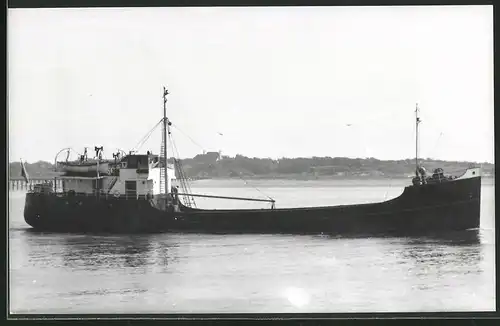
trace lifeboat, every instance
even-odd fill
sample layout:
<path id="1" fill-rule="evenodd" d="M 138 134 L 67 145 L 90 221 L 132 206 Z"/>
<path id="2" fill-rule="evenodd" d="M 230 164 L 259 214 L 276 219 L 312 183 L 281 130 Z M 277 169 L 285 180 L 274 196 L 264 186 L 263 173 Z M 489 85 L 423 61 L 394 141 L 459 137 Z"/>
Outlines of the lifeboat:
<path id="1" fill-rule="evenodd" d="M 85 161 L 77 161 L 61 162 L 57 162 L 57 171 L 60 172 L 71 173 L 84 174 L 91 173 L 95 173 L 99 172 L 101 174 L 105 174 L 109 172 L 110 167 L 110 163 L 114 163 L 113 160 L 89 160 Z"/>

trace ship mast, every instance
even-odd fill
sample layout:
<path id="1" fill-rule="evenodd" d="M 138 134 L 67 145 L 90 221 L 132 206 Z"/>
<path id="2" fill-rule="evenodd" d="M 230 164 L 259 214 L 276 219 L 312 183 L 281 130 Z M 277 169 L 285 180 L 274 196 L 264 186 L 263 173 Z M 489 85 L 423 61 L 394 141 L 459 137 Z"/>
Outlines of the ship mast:
<path id="1" fill-rule="evenodd" d="M 164 86 L 163 89 L 163 99 L 164 103 L 163 112 L 163 149 L 164 155 L 163 159 L 164 177 L 164 184 L 165 194 L 168 194 L 168 179 L 167 158 L 167 122 L 166 107 L 168 91 Z"/>
<path id="2" fill-rule="evenodd" d="M 416 144 L 415 148 L 416 152 L 415 158 L 416 170 L 416 174 L 418 177 L 418 170 L 419 166 L 418 161 L 418 154 L 419 146 L 418 148 L 419 142 L 418 143 L 419 137 L 419 129 L 418 131 L 419 124 L 421 121 L 418 114 L 419 114 L 419 110 L 418 103 L 416 105 L 415 113 L 416 121 L 415 119 L 416 127 Z"/>

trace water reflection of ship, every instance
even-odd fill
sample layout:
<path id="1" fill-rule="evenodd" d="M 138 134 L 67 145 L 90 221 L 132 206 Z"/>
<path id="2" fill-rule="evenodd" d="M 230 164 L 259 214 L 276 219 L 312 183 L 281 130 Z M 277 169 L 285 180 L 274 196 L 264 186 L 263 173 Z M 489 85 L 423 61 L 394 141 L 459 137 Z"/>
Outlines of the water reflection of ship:
<path id="1" fill-rule="evenodd" d="M 408 239 L 404 240 L 405 249 L 397 252 L 403 260 L 412 262 L 414 266 L 408 271 L 417 275 L 426 275 L 431 269 L 439 276 L 455 275 L 458 273 L 482 273 L 481 261 L 483 260 L 482 253 L 482 247 L 479 238 L 479 232 L 472 231 L 467 233 L 463 232 L 459 234 L 451 234 L 446 238 L 440 238 L 432 237 Z"/>
<path id="2" fill-rule="evenodd" d="M 408 273 L 419 275 L 426 275 L 430 269 L 434 269 L 437 275 L 444 275 L 448 273 L 459 273 L 459 271 L 447 269 L 446 265 L 453 264 L 467 267 L 467 273 L 481 273 L 484 269 L 481 265 L 483 258 L 482 248 L 479 230 L 470 230 L 466 231 L 462 231 L 430 234 L 424 237 L 387 237 L 386 239 L 391 243 L 404 246 L 399 250 L 392 251 L 401 263 L 409 263 L 414 266 L 409 268 Z M 354 239 L 363 237 L 343 237 L 324 235 L 322 237 L 334 239 Z"/>
<path id="3" fill-rule="evenodd" d="M 388 239 L 404 239 L 405 242 L 409 244 L 426 244 L 431 242 L 436 243 L 450 245 L 466 246 L 469 245 L 477 245 L 481 243 L 481 234 L 479 230 L 468 230 L 464 231 L 447 232 L 429 234 L 424 237 L 407 237 L 403 238 L 393 237 L 385 237 Z M 355 239 L 360 238 L 364 239 L 365 237 L 360 235 L 352 236 L 338 236 L 334 235 L 323 234 L 315 236 L 317 237 L 328 238 L 333 239 Z"/>
<path id="4" fill-rule="evenodd" d="M 98 237 L 83 236 L 79 237 L 68 237 L 64 238 L 62 259 L 65 267 L 81 269 L 95 269 L 128 267 L 131 268 L 148 268 L 152 266 L 159 266 L 166 268 L 168 264 L 175 260 L 175 244 L 169 243 L 158 243 L 153 236 L 135 236 L 113 237 Z"/>
<path id="5" fill-rule="evenodd" d="M 468 246 L 479 245 L 481 242 L 480 230 L 476 229 L 475 230 L 471 230 L 439 233 L 431 234 L 424 237 L 420 237 L 406 238 L 408 244 L 415 244 L 434 243 L 443 245 L 458 246 Z"/>

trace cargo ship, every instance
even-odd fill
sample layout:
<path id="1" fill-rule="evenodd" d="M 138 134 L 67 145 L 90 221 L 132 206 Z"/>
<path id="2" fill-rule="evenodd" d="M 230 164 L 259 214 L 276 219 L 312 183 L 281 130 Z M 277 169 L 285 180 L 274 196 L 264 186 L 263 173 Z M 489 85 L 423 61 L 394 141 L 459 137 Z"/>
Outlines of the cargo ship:
<path id="1" fill-rule="evenodd" d="M 162 126 L 162 138 L 160 154 L 134 152 L 115 152 L 112 160 L 103 160 L 102 155 L 103 147 L 95 147 L 95 158 L 88 160 L 86 151 L 75 161 L 55 161 L 56 169 L 63 173 L 57 182 L 38 185 L 28 191 L 25 202 L 24 215 L 25 221 L 35 230 L 60 232 L 95 233 L 147 233 L 170 232 L 225 233 L 254 233 L 319 234 L 361 236 L 383 236 L 430 235 L 438 233 L 478 229 L 480 225 L 481 167 L 471 167 L 456 175 L 447 175 L 441 168 L 428 173 L 418 160 L 418 127 L 420 122 L 418 104 L 415 110 L 416 137 L 415 176 L 399 197 L 389 200 L 371 203 L 315 207 L 289 208 L 277 208 L 274 199 L 262 199 L 216 196 L 192 193 L 183 174 L 181 160 L 174 159 L 172 164 L 168 164 L 167 140 L 171 133 L 171 123 L 167 116 L 166 109 L 168 90 L 163 89 L 163 116 L 156 126 Z M 243 200 L 269 202 L 270 209 L 201 209 L 196 207 L 196 197 L 211 197 L 232 200 Z M 172 183 L 181 183 L 182 191 Z M 23 164 L 23 175 L 27 175 Z"/>

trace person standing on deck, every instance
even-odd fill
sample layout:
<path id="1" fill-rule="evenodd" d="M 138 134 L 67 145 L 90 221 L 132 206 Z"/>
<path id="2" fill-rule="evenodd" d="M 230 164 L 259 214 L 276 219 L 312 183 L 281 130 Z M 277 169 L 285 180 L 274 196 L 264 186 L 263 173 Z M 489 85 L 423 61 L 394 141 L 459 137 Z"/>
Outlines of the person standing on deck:
<path id="1" fill-rule="evenodd" d="M 420 176 L 421 182 L 421 184 L 426 184 L 426 171 L 424 167 L 423 166 L 419 166 L 418 171 Z"/>
<path id="2" fill-rule="evenodd" d="M 172 190 L 173 205 L 174 209 L 175 212 L 179 212 L 179 202 L 178 191 L 178 187 L 174 187 L 174 185 L 171 190 Z"/>

